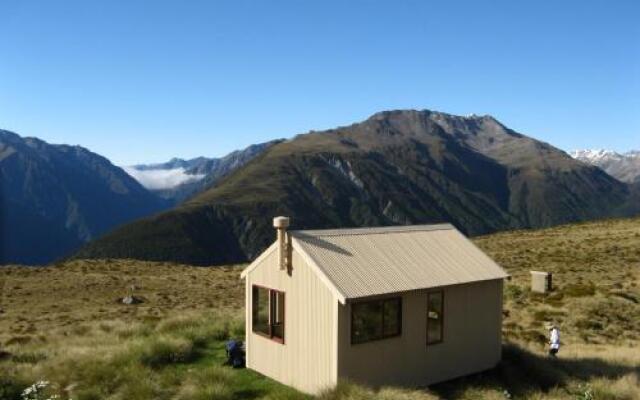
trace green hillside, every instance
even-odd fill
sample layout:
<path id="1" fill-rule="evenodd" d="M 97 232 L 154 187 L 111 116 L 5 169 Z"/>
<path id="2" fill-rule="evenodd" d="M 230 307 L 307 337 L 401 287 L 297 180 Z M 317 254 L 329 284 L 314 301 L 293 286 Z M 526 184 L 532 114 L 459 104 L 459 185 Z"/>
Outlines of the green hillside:
<path id="1" fill-rule="evenodd" d="M 255 257 L 272 239 L 271 217 L 281 214 L 292 216 L 293 228 L 312 228 L 450 222 L 468 234 L 474 235 L 522 227 L 544 227 L 620 214 L 630 197 L 630 188 L 596 168 L 574 160 L 562 151 L 510 130 L 491 117 L 462 117 L 428 111 L 391 111 L 377 114 L 361 123 L 322 132 L 312 132 L 276 145 L 210 189 L 175 209 L 119 228 L 82 249 L 74 258 L 128 258 L 207 265 L 244 261 Z M 637 206 L 627 207 L 624 212 L 631 215 Z"/>

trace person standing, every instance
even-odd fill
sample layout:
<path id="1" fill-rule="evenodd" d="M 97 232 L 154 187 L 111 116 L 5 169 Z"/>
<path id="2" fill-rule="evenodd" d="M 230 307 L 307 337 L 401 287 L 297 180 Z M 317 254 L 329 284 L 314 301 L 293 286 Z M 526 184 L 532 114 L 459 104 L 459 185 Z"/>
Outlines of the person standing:
<path id="1" fill-rule="evenodd" d="M 549 355 L 552 357 L 556 357 L 560 347 L 560 336 L 559 329 L 554 325 L 550 325 L 549 330 L 550 334 L 549 345 Z"/>

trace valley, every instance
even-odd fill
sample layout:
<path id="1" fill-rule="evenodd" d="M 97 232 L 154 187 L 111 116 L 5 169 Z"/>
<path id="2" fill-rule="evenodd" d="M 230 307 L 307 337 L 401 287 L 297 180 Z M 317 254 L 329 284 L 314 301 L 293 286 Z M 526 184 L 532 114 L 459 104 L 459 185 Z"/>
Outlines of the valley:
<path id="1" fill-rule="evenodd" d="M 175 159 L 167 163 L 119 168 L 104 157 L 80 146 L 51 144 L 32 137 L 22 137 L 12 132 L 0 130 L 0 265 L 12 263 L 31 264 L 47 264 L 70 256 L 89 241 L 96 239 L 116 227 L 170 208 L 214 184 L 220 179 L 241 167 L 279 140 L 253 145 L 220 158 Z"/>
<path id="2" fill-rule="evenodd" d="M 121 169 L 115 166 L 108 159 L 79 146 L 50 144 L 36 138 L 20 136 L 8 131 L 0 130 L 0 263 L 46 264 L 60 258 L 69 256 L 85 243 L 98 237 L 117 226 L 166 209 L 169 204 L 148 191 Z"/>
<path id="3" fill-rule="evenodd" d="M 225 176 L 240 168 L 269 148 L 283 140 L 275 140 L 267 142 L 251 145 L 244 149 L 234 151 L 220 158 L 214 158 L 200 157 L 188 160 L 176 158 L 164 163 L 152 164 L 142 164 L 122 167 L 125 171 L 153 193 L 166 200 L 173 206 L 210 187 Z"/>
<path id="4" fill-rule="evenodd" d="M 412 224 L 450 222 L 468 235 L 480 235 L 504 230 L 548 227 L 565 223 L 634 215 L 640 213 L 640 188 L 632 181 L 638 169 L 633 151 L 628 154 L 581 152 L 570 156 L 559 149 L 509 129 L 492 116 L 460 116 L 429 110 L 397 110 L 380 112 L 363 121 L 346 126 L 300 134 L 288 140 L 275 140 L 250 146 L 219 158 L 173 159 L 166 163 L 117 167 L 107 159 L 82 147 L 50 144 L 35 138 L 24 138 L 7 131 L 0 131 L 0 263 L 45 264 L 64 259 L 133 259 L 203 265 L 221 265 L 245 262 L 259 254 L 269 243 L 271 231 L 263 215 L 292 214 L 294 229 Z"/>
<path id="5" fill-rule="evenodd" d="M 459 116 L 427 110 L 396 110 L 377 113 L 362 122 L 325 131 L 303 134 L 273 146 L 216 184 L 169 211 L 120 227 L 82 248 L 74 257 L 79 259 L 94 258 L 129 258 L 152 261 L 169 261 L 199 265 L 217 265 L 247 261 L 259 254 L 271 240 L 271 228 L 265 215 L 291 215 L 294 229 L 416 224 L 448 221 L 467 234 L 476 235 L 518 228 L 537 228 L 614 216 L 637 215 L 640 204 L 634 200 L 631 186 L 613 178 L 598 168 L 573 159 L 563 151 L 509 129 L 491 116 Z"/>

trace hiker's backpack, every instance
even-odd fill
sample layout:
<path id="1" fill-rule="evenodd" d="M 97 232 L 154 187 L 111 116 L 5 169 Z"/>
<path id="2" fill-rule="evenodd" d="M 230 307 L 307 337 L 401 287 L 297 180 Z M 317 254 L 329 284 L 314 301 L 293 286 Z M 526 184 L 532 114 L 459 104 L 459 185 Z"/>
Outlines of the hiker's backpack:
<path id="1" fill-rule="evenodd" d="M 227 363 L 228 364 L 235 368 L 241 368 L 245 366 L 245 353 L 243 347 L 243 342 L 238 340 L 231 340 L 226 343 Z"/>

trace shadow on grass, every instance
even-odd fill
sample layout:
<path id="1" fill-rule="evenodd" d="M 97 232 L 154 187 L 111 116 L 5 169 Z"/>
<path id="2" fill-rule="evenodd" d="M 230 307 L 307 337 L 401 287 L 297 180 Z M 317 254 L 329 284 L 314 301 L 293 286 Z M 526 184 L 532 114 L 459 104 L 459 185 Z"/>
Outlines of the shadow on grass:
<path id="1" fill-rule="evenodd" d="M 535 392 L 546 392 L 556 387 L 565 387 L 571 379 L 586 381 L 597 378 L 616 379 L 632 373 L 640 379 L 640 367 L 634 367 L 616 364 L 595 358 L 573 359 L 551 358 L 534 354 L 515 345 L 507 344 L 503 346 L 503 359 L 495 369 L 430 386 L 429 390 L 444 398 L 454 399 L 462 396 L 467 389 L 474 388 L 482 388 L 502 391 L 507 389 L 512 395 L 522 396 Z"/>
<path id="2" fill-rule="evenodd" d="M 265 395 L 265 391 L 261 390 L 253 389 L 240 389 L 242 390 L 237 390 L 233 392 L 233 398 L 239 400 L 247 400 L 256 399 L 261 397 Z"/>

